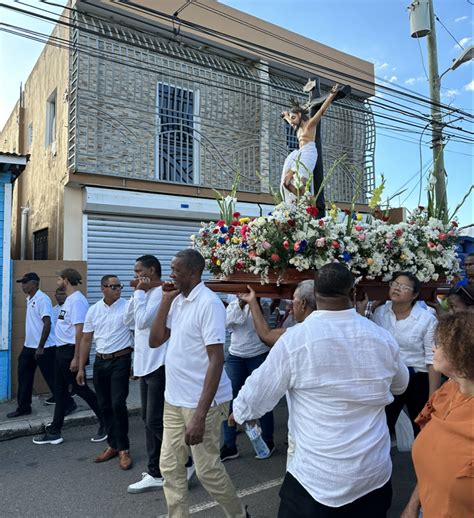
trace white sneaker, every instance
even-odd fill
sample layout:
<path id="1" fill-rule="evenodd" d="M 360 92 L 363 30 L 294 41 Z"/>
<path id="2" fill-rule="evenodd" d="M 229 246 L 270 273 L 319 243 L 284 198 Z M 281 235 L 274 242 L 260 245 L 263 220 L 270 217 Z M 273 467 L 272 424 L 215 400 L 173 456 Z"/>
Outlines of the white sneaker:
<path id="1" fill-rule="evenodd" d="M 139 482 L 129 485 L 127 491 L 133 494 L 139 493 L 156 490 L 162 488 L 165 480 L 161 477 L 153 477 L 147 473 L 142 473 L 142 478 Z"/>
<path id="2" fill-rule="evenodd" d="M 194 462 L 191 466 L 187 467 L 186 466 L 187 474 L 187 481 L 189 482 L 195 473 L 195 467 Z"/>

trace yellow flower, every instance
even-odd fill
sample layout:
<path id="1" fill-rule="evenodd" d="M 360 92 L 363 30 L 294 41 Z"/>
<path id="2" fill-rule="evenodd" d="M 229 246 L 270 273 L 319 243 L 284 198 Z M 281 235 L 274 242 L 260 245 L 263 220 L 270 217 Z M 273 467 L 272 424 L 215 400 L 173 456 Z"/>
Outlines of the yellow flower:
<path id="1" fill-rule="evenodd" d="M 330 217 L 334 220 L 338 219 L 337 218 L 338 209 L 335 203 L 331 203 L 331 208 L 329 212 Z"/>
<path id="2" fill-rule="evenodd" d="M 400 260 L 403 261 L 404 261 L 408 258 L 407 257 L 405 254 L 401 254 L 400 256 Z"/>
<path id="3" fill-rule="evenodd" d="M 219 266 L 221 265 L 221 260 L 218 259 L 216 262 L 216 265 Z"/>
<path id="4" fill-rule="evenodd" d="M 241 224 L 245 224 L 249 222 L 250 220 L 250 218 L 248 217 L 243 217 L 239 219 L 239 221 Z"/>
<path id="5" fill-rule="evenodd" d="M 362 221 L 363 217 L 362 214 L 357 214 L 356 217 L 358 221 Z"/>
<path id="6" fill-rule="evenodd" d="M 374 262 L 373 258 L 368 258 L 367 261 L 367 263 L 369 266 L 373 264 Z"/>
<path id="7" fill-rule="evenodd" d="M 235 244 L 239 244 L 240 240 L 238 237 L 234 236 L 232 239 L 232 243 Z"/>

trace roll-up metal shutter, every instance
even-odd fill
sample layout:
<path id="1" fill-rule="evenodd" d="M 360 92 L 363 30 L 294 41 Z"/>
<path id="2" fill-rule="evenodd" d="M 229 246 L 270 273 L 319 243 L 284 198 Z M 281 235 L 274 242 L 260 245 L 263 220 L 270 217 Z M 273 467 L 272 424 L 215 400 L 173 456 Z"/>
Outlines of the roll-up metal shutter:
<path id="1" fill-rule="evenodd" d="M 128 284 L 134 278 L 133 268 L 137 257 L 147 254 L 155 255 L 159 259 L 162 266 L 162 279 L 169 279 L 171 261 L 177 251 L 191 246 L 190 236 L 198 231 L 201 222 L 195 221 L 139 218 L 88 214 L 87 219 L 87 261 L 88 277 L 87 282 L 89 303 L 96 303 L 101 297 L 100 280 L 103 275 L 110 274 L 117 275 L 125 286 L 122 296 L 128 298 L 132 295 L 132 289 Z M 93 363 L 95 356 L 95 349 L 93 345 L 91 352 L 90 363 L 86 375 L 91 376 Z"/>

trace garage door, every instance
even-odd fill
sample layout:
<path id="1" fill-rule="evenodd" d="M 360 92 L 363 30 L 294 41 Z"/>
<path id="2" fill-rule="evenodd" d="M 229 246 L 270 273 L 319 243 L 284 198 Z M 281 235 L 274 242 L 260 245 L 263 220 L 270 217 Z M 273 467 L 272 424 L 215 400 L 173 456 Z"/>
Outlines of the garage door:
<path id="1" fill-rule="evenodd" d="M 170 272 L 170 263 L 176 252 L 191 245 L 190 236 L 198 231 L 201 222 L 196 221 L 155 219 L 94 215 L 87 215 L 87 260 L 88 276 L 87 280 L 88 294 L 88 299 L 91 304 L 97 302 L 101 297 L 100 280 L 103 275 L 110 274 L 116 274 L 125 286 L 123 296 L 128 298 L 133 294 L 128 282 L 133 279 L 133 268 L 137 257 L 147 254 L 155 255 L 160 261 L 163 271 L 162 279 L 168 280 Z M 92 367 L 95 353 L 93 349 L 91 353 L 91 365 Z M 91 375 L 91 366 L 87 375 Z"/>

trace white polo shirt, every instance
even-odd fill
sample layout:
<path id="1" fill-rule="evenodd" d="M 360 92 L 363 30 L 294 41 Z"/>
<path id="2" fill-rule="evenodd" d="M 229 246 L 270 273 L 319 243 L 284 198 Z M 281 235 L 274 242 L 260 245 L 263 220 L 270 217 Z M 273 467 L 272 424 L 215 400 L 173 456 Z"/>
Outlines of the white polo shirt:
<path id="1" fill-rule="evenodd" d="M 215 344 L 224 344 L 226 335 L 226 313 L 224 305 L 217 295 L 210 290 L 202 282 L 191 291 L 188 298 L 181 294 L 173 301 L 168 317 L 167 326 L 171 331 L 166 358 L 166 380 L 165 399 L 170 405 L 196 409 L 203 390 L 205 376 L 208 370 L 209 362 L 206 347 Z M 223 370 L 213 403 L 215 405 L 232 400 L 232 390 L 231 383 L 224 369 Z"/>
<path id="2" fill-rule="evenodd" d="M 124 322 L 124 316 L 127 305 L 127 300 L 120 298 L 109 306 L 103 299 L 91 306 L 87 312 L 83 329 L 84 334 L 94 332 L 94 338 L 96 346 L 96 351 L 101 354 L 110 354 L 132 346 L 132 340 L 130 328 Z"/>
<path id="3" fill-rule="evenodd" d="M 75 324 L 84 324 L 86 314 L 89 307 L 87 300 L 83 294 L 79 291 L 76 291 L 68 296 L 60 311 L 56 325 L 55 331 L 56 335 L 56 345 L 60 346 L 68 344 L 75 344 Z"/>
<path id="4" fill-rule="evenodd" d="M 136 290 L 126 306 L 124 317 L 124 324 L 134 328 L 135 341 L 134 346 L 133 371 L 135 376 L 145 376 L 153 372 L 165 364 L 167 348 L 167 342 L 156 349 L 149 346 L 149 338 L 151 326 L 162 300 L 162 291 L 161 287 L 151 289 L 146 292 L 143 290 Z"/>
<path id="5" fill-rule="evenodd" d="M 24 346 L 30 348 L 38 348 L 44 326 L 43 317 L 49 316 L 52 321 L 52 303 L 50 299 L 45 293 L 40 290 L 38 290 L 33 297 L 27 297 L 26 301 L 27 307 L 26 313 L 25 336 Z M 54 324 L 51 322 L 51 330 L 44 346 L 45 348 L 55 346 Z"/>

